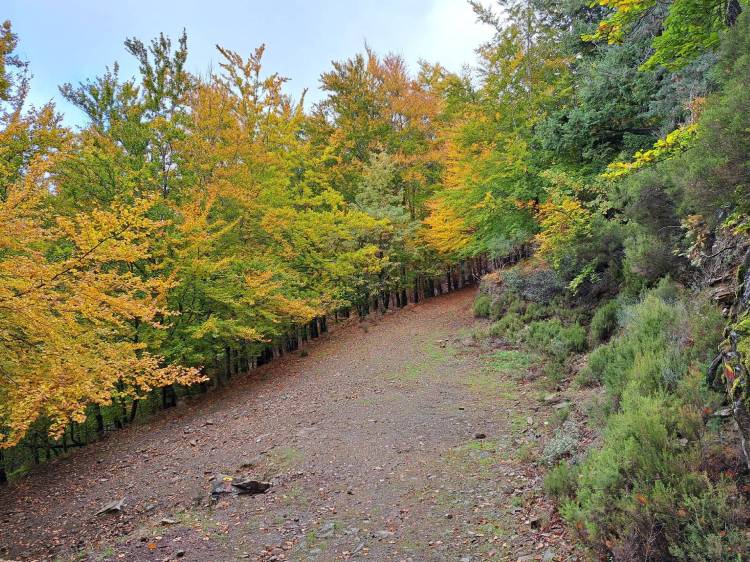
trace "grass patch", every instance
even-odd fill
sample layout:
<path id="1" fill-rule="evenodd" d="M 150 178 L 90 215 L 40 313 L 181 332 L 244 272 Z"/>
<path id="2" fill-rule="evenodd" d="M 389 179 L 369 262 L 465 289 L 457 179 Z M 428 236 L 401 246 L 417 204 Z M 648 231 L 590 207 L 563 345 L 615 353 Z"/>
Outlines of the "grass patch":
<path id="1" fill-rule="evenodd" d="M 454 352 L 453 348 L 439 346 L 432 342 L 426 342 L 422 349 L 423 357 L 405 365 L 401 370 L 395 373 L 391 373 L 386 377 L 392 380 L 418 381 L 426 376 L 435 375 L 438 368 L 444 364 L 453 356 Z"/>
<path id="2" fill-rule="evenodd" d="M 270 450 L 266 456 L 268 467 L 278 470 L 288 470 L 300 463 L 303 459 L 303 455 L 302 452 L 295 448 L 286 446 L 287 447 L 277 447 Z"/>
<path id="3" fill-rule="evenodd" d="M 487 469 L 495 464 L 498 447 L 497 441 L 491 440 L 475 440 L 463 445 L 453 448 L 447 453 L 446 458 L 449 464 L 465 469 L 478 468 L 481 470 Z"/>
<path id="4" fill-rule="evenodd" d="M 491 397 L 510 400 L 517 396 L 517 385 L 514 381 L 501 377 L 496 371 L 478 371 L 465 378 L 465 384 L 472 390 Z"/>
<path id="5" fill-rule="evenodd" d="M 538 453 L 535 446 L 529 443 L 528 443 L 521 446 L 517 451 L 517 459 L 522 463 L 531 463 L 536 461 L 538 457 Z"/>
<path id="6" fill-rule="evenodd" d="M 502 350 L 491 353 L 486 364 L 496 372 L 512 374 L 528 370 L 534 362 L 536 357 L 530 353 L 516 350 Z"/>
<path id="7" fill-rule="evenodd" d="M 511 399 L 516 397 L 517 381 L 535 363 L 536 356 L 526 352 L 514 350 L 501 350 L 494 352 L 486 357 L 482 368 L 472 373 L 465 379 L 465 383 L 473 390 L 496 398 Z"/>

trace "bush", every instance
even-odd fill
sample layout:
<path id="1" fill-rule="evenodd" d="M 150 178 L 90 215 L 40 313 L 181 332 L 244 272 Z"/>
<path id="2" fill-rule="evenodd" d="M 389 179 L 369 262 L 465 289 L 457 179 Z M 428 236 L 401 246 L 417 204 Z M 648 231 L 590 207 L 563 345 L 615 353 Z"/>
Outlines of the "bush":
<path id="1" fill-rule="evenodd" d="M 699 432 L 693 422 L 685 423 L 685 414 L 691 420 L 700 419 L 700 411 L 688 412 L 676 397 L 660 392 L 650 396 L 629 394 L 624 398 L 621 411 L 609 418 L 602 449 L 592 452 L 581 468 L 575 497 L 563 503 L 561 512 L 567 521 L 585 532 L 585 538 L 595 544 L 607 543 L 607 550 L 615 560 L 629 560 L 658 561 L 668 559 L 690 544 L 694 552 L 683 560 L 732 560 L 745 559 L 730 556 L 729 546 L 736 552 L 748 552 L 748 538 L 739 534 L 740 513 L 744 507 L 740 496 L 736 492 L 730 495 L 719 492 L 726 485 L 711 483 L 701 470 Z M 724 557 L 700 556 L 694 555 L 708 544 L 714 552 L 724 553 Z"/>
<path id="2" fill-rule="evenodd" d="M 524 329 L 524 324 L 520 316 L 512 313 L 508 313 L 492 324 L 490 328 L 490 333 L 492 336 L 505 338 L 512 341 L 518 341 L 520 332 Z"/>
<path id="3" fill-rule="evenodd" d="M 529 322 L 546 319 L 554 315 L 557 311 L 546 304 L 543 304 L 534 302 L 530 302 L 521 313 L 524 321 Z"/>
<path id="4" fill-rule="evenodd" d="M 560 499 L 570 498 L 574 495 L 576 488 L 577 468 L 565 461 L 561 461 L 545 475 L 543 487 L 546 493 L 551 496 Z"/>
<path id="5" fill-rule="evenodd" d="M 709 305 L 694 300 L 688 303 L 681 299 L 679 289 L 665 281 L 645 296 L 640 303 L 622 308 L 622 332 L 590 354 L 588 366 L 580 375 L 603 381 L 610 397 L 609 410 L 601 448 L 590 452 L 577 475 L 577 488 L 561 506 L 561 514 L 571 525 L 580 530 L 584 539 L 615 561 L 636 560 L 650 562 L 665 560 L 745 560 L 750 552 L 750 538 L 744 533 L 746 506 L 735 485 L 727 481 L 711 481 L 704 470 L 706 433 L 702 409 L 717 400 L 703 383 L 702 371 L 721 334 L 721 318 Z M 550 494 L 564 488 L 563 474 L 550 472 Z"/>
<path id="6" fill-rule="evenodd" d="M 589 332 L 591 340 L 593 344 L 599 344 L 608 341 L 617 329 L 618 325 L 618 314 L 620 307 L 616 300 L 611 300 L 599 307 L 594 314 L 591 321 Z"/>
<path id="7" fill-rule="evenodd" d="M 551 386 L 554 387 L 564 380 L 568 372 L 565 362 L 558 359 L 553 359 L 546 363 L 543 369 L 544 374 Z"/>
<path id="8" fill-rule="evenodd" d="M 473 311 L 475 317 L 482 317 L 487 318 L 490 316 L 491 304 L 491 299 L 488 295 L 484 294 L 479 294 L 476 298 L 473 304 Z"/>
<path id="9" fill-rule="evenodd" d="M 575 450 L 578 445 L 580 437 L 575 424 L 570 421 L 565 421 L 562 426 L 555 430 L 554 435 L 545 446 L 542 455 L 542 460 L 547 464 L 551 464 L 563 458 L 571 455 Z"/>
<path id="10" fill-rule="evenodd" d="M 594 373 L 591 369 L 587 367 L 578 372 L 575 376 L 573 380 L 574 387 L 579 388 L 587 388 L 594 387 L 599 385 L 601 381 L 597 379 Z"/>
<path id="11" fill-rule="evenodd" d="M 667 303 L 663 297 L 672 299 L 672 292 L 661 285 L 646 295 L 640 303 L 624 308 L 622 312 L 623 334 L 608 343 L 597 348 L 590 354 L 587 367 L 581 372 L 580 379 L 603 382 L 615 404 L 628 386 L 637 387 L 640 393 L 647 394 L 660 389 L 674 391 L 679 380 L 693 361 L 706 362 L 718 343 L 721 332 L 721 318 L 704 303 L 695 302 L 690 307 L 678 299 Z"/>
<path id="12" fill-rule="evenodd" d="M 564 358 L 572 353 L 585 351 L 587 345 L 585 329 L 579 325 L 564 326 L 557 317 L 547 320 L 532 322 L 529 326 L 526 341 L 531 345 L 558 359 Z"/>
<path id="13" fill-rule="evenodd" d="M 527 301 L 539 303 L 548 302 L 554 297 L 563 293 L 565 289 L 565 285 L 559 277 L 557 273 L 551 269 L 529 269 L 521 266 L 517 266 L 508 270 L 503 273 L 503 280 L 508 289 Z"/>
<path id="14" fill-rule="evenodd" d="M 648 233 L 637 231 L 631 237 L 626 239 L 625 246 L 625 256 L 624 265 L 625 269 L 630 275 L 628 283 L 634 286 L 639 285 L 651 285 L 657 280 L 668 274 L 677 270 L 680 262 L 673 252 L 673 242 L 665 238 Z"/>

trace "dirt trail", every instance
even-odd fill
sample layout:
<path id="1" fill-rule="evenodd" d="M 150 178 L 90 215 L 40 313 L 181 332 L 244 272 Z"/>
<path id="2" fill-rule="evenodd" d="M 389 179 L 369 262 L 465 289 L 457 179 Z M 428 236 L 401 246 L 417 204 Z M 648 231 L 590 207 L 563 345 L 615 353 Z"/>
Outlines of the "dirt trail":
<path id="1" fill-rule="evenodd" d="M 526 357 L 518 352 L 476 348 L 470 341 L 472 290 L 465 290 L 357 325 L 339 329 L 307 348 L 308 357 L 289 356 L 238 380 L 229 387 L 195 403 L 181 407 L 148 424 L 123 430 L 0 491 L 0 556 L 15 560 L 229 561 L 234 560 L 364 560 L 385 561 L 574 560 L 557 520 L 539 490 L 541 480 L 534 466 L 523 462 L 524 442 L 534 442 L 544 431 L 537 387 L 522 380 Z M 210 478 L 222 475 L 269 478 L 274 486 L 264 495 L 222 497 L 215 504 L 209 500 Z M 125 497 L 123 512 L 94 516 L 103 504 Z"/>

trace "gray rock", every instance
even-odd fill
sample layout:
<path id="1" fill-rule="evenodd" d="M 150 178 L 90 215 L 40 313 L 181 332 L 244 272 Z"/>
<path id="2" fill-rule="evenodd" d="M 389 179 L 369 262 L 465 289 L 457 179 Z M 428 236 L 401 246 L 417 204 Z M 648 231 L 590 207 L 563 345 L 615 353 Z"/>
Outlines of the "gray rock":
<path id="1" fill-rule="evenodd" d="M 243 462 L 240 466 L 240 468 L 252 468 L 257 466 L 262 463 L 262 457 L 263 456 L 260 455 L 253 457 Z"/>
<path id="2" fill-rule="evenodd" d="M 334 533 L 335 527 L 335 522 L 328 522 L 323 525 L 318 533 L 316 533 L 316 536 L 323 539 L 331 537 Z"/>
<path id="3" fill-rule="evenodd" d="M 96 516 L 108 513 L 118 512 L 122 511 L 123 506 L 125 499 L 124 497 L 120 499 L 112 501 L 104 505 L 100 510 L 95 513 Z"/>
<path id="4" fill-rule="evenodd" d="M 386 530 L 380 530 L 382 531 L 377 531 L 375 534 L 376 537 L 383 539 L 392 538 L 395 534 L 396 533 Z"/>

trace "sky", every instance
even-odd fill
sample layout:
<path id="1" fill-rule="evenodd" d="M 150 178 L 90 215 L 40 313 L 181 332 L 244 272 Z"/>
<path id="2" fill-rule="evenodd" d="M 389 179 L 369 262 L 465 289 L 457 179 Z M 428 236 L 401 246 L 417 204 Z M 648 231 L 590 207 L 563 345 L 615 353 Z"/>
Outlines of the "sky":
<path id="1" fill-rule="evenodd" d="M 260 44 L 265 44 L 264 69 L 290 78 L 285 90 L 296 100 L 307 87 L 307 102 L 312 103 L 321 99 L 318 76 L 331 68 L 331 61 L 346 59 L 363 50 L 365 42 L 379 54 L 390 52 L 401 54 L 413 69 L 419 59 L 442 64 L 451 71 L 459 71 L 463 64 L 474 64 L 476 47 L 491 37 L 491 29 L 477 22 L 467 0 L 0 0 L 0 20 L 9 19 L 19 38 L 18 55 L 29 61 L 33 76 L 29 102 L 38 106 L 53 99 L 69 125 L 83 125 L 83 115 L 59 96 L 58 85 L 68 82 L 75 84 L 100 74 L 115 61 L 119 62 L 122 77 L 131 77 L 138 67 L 122 45 L 126 37 L 137 37 L 145 42 L 163 32 L 175 40 L 184 27 L 188 36 L 188 70 L 205 75 L 219 60 L 216 43 L 246 56 Z"/>

